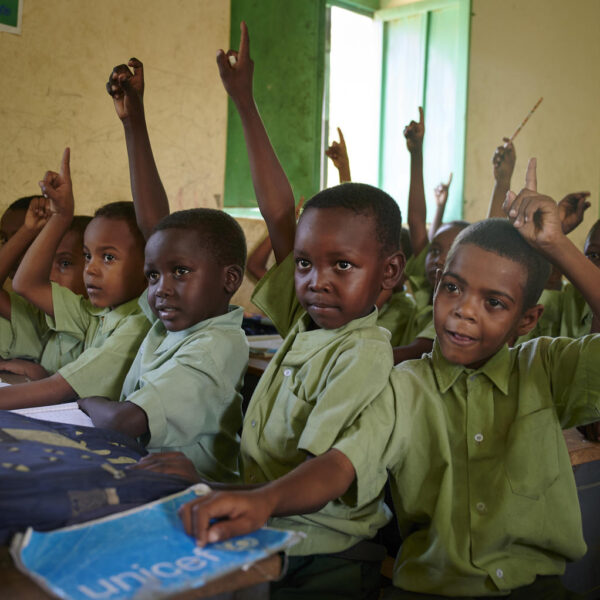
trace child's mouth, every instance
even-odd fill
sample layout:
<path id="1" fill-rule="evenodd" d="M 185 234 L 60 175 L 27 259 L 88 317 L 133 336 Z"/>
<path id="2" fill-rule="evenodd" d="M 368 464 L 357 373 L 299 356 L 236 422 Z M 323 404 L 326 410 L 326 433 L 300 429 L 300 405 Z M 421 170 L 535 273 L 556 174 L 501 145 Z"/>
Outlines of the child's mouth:
<path id="1" fill-rule="evenodd" d="M 453 331 L 445 330 L 454 343 L 461 345 L 467 345 L 473 343 L 477 339 L 470 336 Z"/>

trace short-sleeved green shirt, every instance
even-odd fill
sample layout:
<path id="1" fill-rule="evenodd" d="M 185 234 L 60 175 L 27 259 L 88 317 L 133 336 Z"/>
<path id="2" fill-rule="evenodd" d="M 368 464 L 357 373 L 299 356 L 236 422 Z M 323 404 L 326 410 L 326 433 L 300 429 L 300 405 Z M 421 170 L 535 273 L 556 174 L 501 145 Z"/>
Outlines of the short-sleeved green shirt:
<path id="1" fill-rule="evenodd" d="M 435 332 L 431 336 L 432 312 L 432 305 L 426 305 L 419 308 L 412 296 L 404 292 L 397 292 L 392 295 L 388 301 L 381 308 L 378 315 L 377 324 L 391 332 L 391 343 L 392 347 L 408 345 L 418 337 L 435 338 Z"/>
<path id="2" fill-rule="evenodd" d="M 544 290 L 538 302 L 544 305 L 544 311 L 535 328 L 527 334 L 518 338 L 517 343 L 519 343 L 542 336 L 556 337 L 561 336 L 576 338 L 590 334 L 593 317 L 593 312 L 577 288 L 568 282 L 561 290 Z"/>
<path id="3" fill-rule="evenodd" d="M 90 301 L 55 283 L 52 283 L 54 317 L 46 316 L 46 320 L 50 329 L 68 334 L 73 340 L 73 344 L 83 342 L 83 351 L 78 358 L 59 369 L 58 373 L 64 378 L 80 397 L 95 396 L 104 396 L 115 401 L 119 399 L 123 382 L 140 345 L 150 326 L 149 318 L 140 310 L 137 297 L 113 309 L 94 307 Z"/>
<path id="4" fill-rule="evenodd" d="M 242 425 L 241 396 L 240 391 L 248 361 L 248 343 L 242 327 L 243 308 L 231 306 L 228 313 L 202 321 L 185 330 L 173 332 L 167 331 L 160 320 L 156 320 L 144 339 L 123 385 L 121 400 L 135 403 L 145 411 L 149 426 L 149 435 L 143 439 L 150 451 L 182 451 L 191 459 L 201 475 L 215 481 L 234 481 L 238 479 L 239 431 Z M 145 293 L 139 301 L 147 304 Z"/>
<path id="5" fill-rule="evenodd" d="M 431 300 L 433 291 L 425 270 L 425 263 L 427 255 L 430 249 L 430 244 L 427 244 L 417 256 L 411 256 L 408 260 L 405 267 L 404 273 L 408 281 L 410 288 L 412 294 L 418 307 L 421 308 L 431 304 Z"/>
<path id="6" fill-rule="evenodd" d="M 476 371 L 445 360 L 436 341 L 432 353 L 419 360 L 404 362 L 393 370 L 390 380 L 396 403 L 395 425 L 385 459 L 389 469 L 395 507 L 403 542 L 394 570 L 394 586 L 415 592 L 459 596 L 497 595 L 533 582 L 537 575 L 555 575 L 564 572 L 565 560 L 576 560 L 585 553 L 579 505 L 571 464 L 561 429 L 600 419 L 600 334 L 576 339 L 542 337 L 510 349 L 504 347 Z"/>
<path id="7" fill-rule="evenodd" d="M 377 311 L 334 330 L 309 330 L 310 318 L 299 305 L 294 292 L 293 279 L 294 266 L 293 256 L 289 256 L 283 263 L 269 271 L 256 288 L 253 300 L 274 322 L 285 339 L 258 384 L 245 415 L 241 446 L 243 477 L 248 484 L 275 480 L 303 463 L 309 455 L 320 455 L 335 447 L 353 463 L 356 474 L 355 482 L 344 498 L 331 502 L 318 512 L 306 515 L 271 519 L 271 525 L 307 532 L 307 537 L 289 550 L 292 555 L 322 554 L 343 551 L 362 540 L 371 538 L 389 519 L 389 512 L 383 501 L 381 493 L 387 477 L 385 466 L 377 459 L 382 453 L 390 430 L 389 411 L 383 404 L 391 398 L 380 399 L 380 393 L 387 385 L 393 361 L 388 332 L 376 325 Z"/>
<path id="8" fill-rule="evenodd" d="M 15 293 L 10 293 L 11 309 L 11 320 L 0 319 L 0 355 L 4 358 L 24 358 L 38 362 L 51 374 L 78 357 L 83 350 L 83 343 L 67 333 L 50 330 L 47 324 L 45 313 Z"/>

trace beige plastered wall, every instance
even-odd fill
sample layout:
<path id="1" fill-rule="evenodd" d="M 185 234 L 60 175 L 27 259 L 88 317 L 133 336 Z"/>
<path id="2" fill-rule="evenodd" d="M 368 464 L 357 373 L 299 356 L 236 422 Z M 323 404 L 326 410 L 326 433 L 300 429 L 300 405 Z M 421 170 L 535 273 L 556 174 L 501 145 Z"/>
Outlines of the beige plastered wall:
<path id="1" fill-rule="evenodd" d="M 229 44 L 229 0 L 101 0 L 24 0 L 23 35 L 0 34 L 0 159 L 0 210 L 19 196 L 37 193 L 37 182 L 48 168 L 57 169 L 63 147 L 72 147 L 72 166 L 77 212 L 90 213 L 102 203 L 130 198 L 126 152 L 121 125 L 103 88 L 112 67 L 134 55 L 144 61 L 146 77 L 146 111 L 155 157 L 173 210 L 195 206 L 217 206 L 222 198 L 226 139 L 226 100 L 215 65 L 216 50 Z M 596 35 L 600 14 L 599 0 L 474 0 L 472 5 L 465 177 L 465 218 L 475 220 L 485 217 L 492 185 L 491 156 L 504 135 L 509 135 L 541 95 L 545 100 L 516 141 L 517 159 L 514 188 L 520 187 L 528 156 L 538 156 L 539 189 L 558 199 L 571 190 L 590 189 L 593 204 L 582 227 L 571 236 L 580 247 L 592 222 L 598 217 L 600 182 L 600 36 Z M 240 218 L 251 251 L 265 234 L 263 222 Z M 246 280 L 234 300 L 250 309 L 251 280 Z M 400 0 L 383 0 L 382 8 L 407 3 Z"/>

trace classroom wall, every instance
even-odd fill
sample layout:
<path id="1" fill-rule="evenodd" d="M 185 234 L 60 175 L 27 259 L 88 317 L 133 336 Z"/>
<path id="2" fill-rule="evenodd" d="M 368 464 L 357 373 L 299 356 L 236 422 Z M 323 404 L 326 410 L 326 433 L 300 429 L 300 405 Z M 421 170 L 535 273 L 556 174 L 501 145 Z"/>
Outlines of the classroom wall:
<path id="1" fill-rule="evenodd" d="M 465 191 L 465 219 L 474 220 L 484 217 L 492 185 L 491 156 L 503 136 L 510 136 L 540 96 L 544 97 L 543 102 L 515 141 L 517 156 L 513 187 L 522 188 L 528 158 L 535 155 L 538 160 L 538 189 L 558 200 L 571 191 L 590 190 L 593 205 L 587 212 L 584 224 L 570 236 L 581 249 L 590 226 L 600 215 L 600 111 L 600 37 L 597 32 L 600 21 L 600 2 L 596 0 L 579 0 L 575 3 L 561 0 L 531 0 L 507 1 L 473 0 L 472 12 L 467 120 Z"/>
<path id="2" fill-rule="evenodd" d="M 21 35 L 0 33 L 1 78 L 0 95 L 0 161 L 0 210 L 18 197 L 39 192 L 37 183 L 47 169 L 58 169 L 62 148 L 71 145 L 72 167 L 77 212 L 89 213 L 103 203 L 131 198 L 123 131 L 104 86 L 112 67 L 135 55 L 145 63 L 146 87 L 146 110 L 157 163 L 173 207 L 214 206 L 222 199 L 225 155 L 226 101 L 215 62 L 216 50 L 229 44 L 229 2 L 225 0 L 65 0 L 25 0 Z"/>

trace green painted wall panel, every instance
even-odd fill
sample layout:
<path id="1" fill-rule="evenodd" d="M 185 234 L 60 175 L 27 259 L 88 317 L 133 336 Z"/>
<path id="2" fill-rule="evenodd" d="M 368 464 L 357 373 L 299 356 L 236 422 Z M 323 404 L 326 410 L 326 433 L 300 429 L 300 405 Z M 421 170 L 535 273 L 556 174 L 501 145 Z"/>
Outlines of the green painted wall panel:
<path id="1" fill-rule="evenodd" d="M 255 63 L 254 78 L 254 92 L 257 104 L 275 150 L 290 181 L 296 197 L 310 197 L 320 189 L 321 126 L 324 62 L 325 1 L 319 0 L 231 0 L 231 47 L 237 49 L 239 45 L 239 24 L 243 19 L 248 24 L 251 55 Z M 233 103 L 229 100 L 228 114 L 227 153 L 225 181 L 225 206 L 234 207 L 254 206 L 256 202 L 251 180 L 245 143 L 240 120 Z"/>

